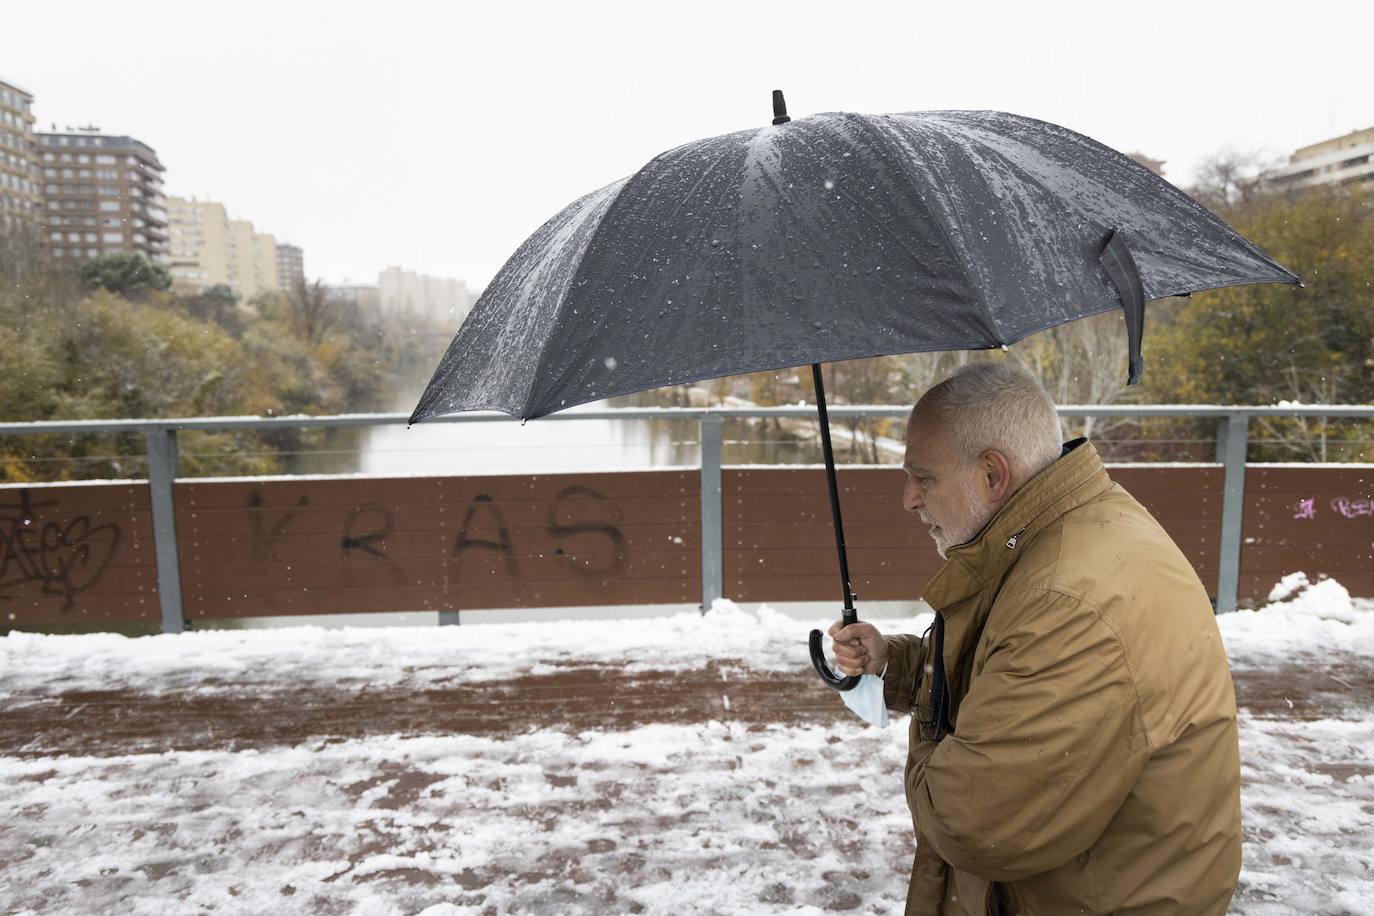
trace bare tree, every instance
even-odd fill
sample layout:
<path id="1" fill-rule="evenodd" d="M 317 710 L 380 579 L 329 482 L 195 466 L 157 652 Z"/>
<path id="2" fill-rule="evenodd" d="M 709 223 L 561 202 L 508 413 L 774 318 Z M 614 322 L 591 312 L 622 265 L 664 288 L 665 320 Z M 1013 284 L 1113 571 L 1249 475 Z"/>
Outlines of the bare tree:
<path id="1" fill-rule="evenodd" d="M 1220 212 L 1249 203 L 1269 190 L 1263 175 L 1280 164 L 1271 156 L 1255 150 L 1242 151 L 1226 148 L 1210 156 L 1198 170 L 1194 185 L 1186 190 L 1189 194 L 1210 209 Z"/>
<path id="2" fill-rule="evenodd" d="M 1123 392 L 1127 373 L 1128 341 L 1121 311 L 1112 311 L 1060 325 L 1025 339 L 1010 348 L 1012 358 L 1039 380 L 1058 404 L 1110 405 L 1118 400 Z M 1120 418 L 1079 417 L 1064 419 L 1065 433 L 1070 436 L 1090 436 L 1126 422 Z"/>
<path id="3" fill-rule="evenodd" d="M 315 343 L 320 342 L 334 325 L 337 318 L 322 281 L 317 280 L 310 284 L 300 281 L 287 299 L 293 326 L 306 340 Z"/>

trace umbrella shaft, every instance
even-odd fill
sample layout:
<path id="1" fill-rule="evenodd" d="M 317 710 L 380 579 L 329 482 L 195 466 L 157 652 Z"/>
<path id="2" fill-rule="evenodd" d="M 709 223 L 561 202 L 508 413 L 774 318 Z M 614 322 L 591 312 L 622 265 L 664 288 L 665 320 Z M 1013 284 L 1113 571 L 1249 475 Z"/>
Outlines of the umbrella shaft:
<path id="1" fill-rule="evenodd" d="M 853 623 L 857 619 L 851 587 L 843 531 L 834 457 L 832 447 L 821 366 L 818 362 L 811 365 L 816 394 L 822 443 L 826 469 L 844 598 L 844 608 L 843 619 L 846 624 Z"/>

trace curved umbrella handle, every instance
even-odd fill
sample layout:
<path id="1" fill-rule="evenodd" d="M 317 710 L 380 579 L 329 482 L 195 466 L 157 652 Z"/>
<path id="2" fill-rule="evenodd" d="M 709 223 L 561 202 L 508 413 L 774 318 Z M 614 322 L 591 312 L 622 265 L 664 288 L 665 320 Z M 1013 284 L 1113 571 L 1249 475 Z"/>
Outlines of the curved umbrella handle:
<path id="1" fill-rule="evenodd" d="M 814 629 L 810 632 L 809 643 L 811 659 L 816 672 L 824 683 L 836 691 L 843 692 L 854 689 L 860 682 L 860 676 L 843 676 L 832 671 L 825 660 L 822 643 L 823 635 L 819 629 Z M 857 622 L 857 614 L 853 608 L 845 608 L 842 617 L 843 623 L 847 626 Z"/>

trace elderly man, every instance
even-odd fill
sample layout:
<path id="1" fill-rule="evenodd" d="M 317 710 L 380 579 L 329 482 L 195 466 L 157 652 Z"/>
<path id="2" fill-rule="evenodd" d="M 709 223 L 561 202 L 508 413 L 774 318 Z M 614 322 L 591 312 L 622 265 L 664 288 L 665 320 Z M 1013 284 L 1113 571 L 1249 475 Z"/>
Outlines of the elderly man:
<path id="1" fill-rule="evenodd" d="M 1188 561 L 1152 516 L 1108 475 L 1093 446 L 1081 438 L 1062 446 L 1053 401 L 1030 376 L 1003 363 L 970 365 L 926 393 L 913 410 L 907 428 L 904 505 L 928 526 L 944 563 L 924 593 L 937 616 L 926 636 L 883 636 L 870 624 L 832 627 L 837 665 L 844 674 L 882 674 L 885 702 L 892 711 L 913 714 L 904 786 L 917 833 L 906 913 L 913 914 L 1223 914 L 1240 868 L 1239 763 L 1235 699 L 1226 659 L 1206 592 Z"/>

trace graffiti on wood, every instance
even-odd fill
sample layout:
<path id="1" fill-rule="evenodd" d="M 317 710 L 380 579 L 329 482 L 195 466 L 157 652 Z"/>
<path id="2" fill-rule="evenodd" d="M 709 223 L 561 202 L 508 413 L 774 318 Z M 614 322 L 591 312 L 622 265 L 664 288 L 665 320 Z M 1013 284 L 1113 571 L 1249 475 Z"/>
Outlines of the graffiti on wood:
<path id="1" fill-rule="evenodd" d="M 0 599 L 12 598 L 9 590 L 36 583 L 43 593 L 62 596 L 64 611 L 72 608 L 78 595 L 93 584 L 110 565 L 121 540 L 121 530 L 113 521 L 96 525 L 88 515 L 78 514 L 64 517 L 56 510 L 57 500 L 34 502 L 30 490 L 19 490 L 17 503 L 0 503 Z"/>
<path id="2" fill-rule="evenodd" d="M 510 529 L 500 508 L 488 494 L 478 494 L 470 505 L 455 537 L 449 556 L 460 559 L 467 552 L 478 549 L 495 551 L 500 554 L 510 576 L 515 577 L 519 576 L 519 562 L 515 552 Z M 477 537 L 473 532 L 495 528 L 496 541 L 486 537 Z"/>
<path id="3" fill-rule="evenodd" d="M 250 512 L 250 523 L 252 531 L 252 548 L 254 561 L 274 561 L 279 560 L 276 549 L 280 537 L 297 515 L 294 509 L 282 515 L 269 526 L 261 511 Z M 254 510 L 260 510 L 263 504 L 263 499 L 257 491 L 253 489 L 248 496 L 248 506 Z M 296 508 L 303 508 L 308 506 L 310 502 L 308 495 L 301 495 L 296 502 Z"/>
<path id="4" fill-rule="evenodd" d="M 395 529 L 395 521 L 392 512 L 380 507 L 357 507 L 350 511 L 345 521 L 341 543 L 342 559 L 349 560 L 351 551 L 357 550 L 385 562 L 392 577 L 400 585 L 408 585 L 408 579 L 393 559 L 386 555 L 386 539 Z"/>
<path id="5" fill-rule="evenodd" d="M 620 505 L 594 488 L 574 484 L 559 491 L 550 502 L 543 528 L 513 527 L 500 500 L 487 493 L 477 493 L 466 506 L 449 544 L 450 578 L 457 579 L 465 558 L 485 557 L 497 561 L 511 579 L 519 580 L 524 573 L 522 561 L 535 556 L 556 556 L 568 571 L 583 576 L 600 578 L 623 570 L 628 556 L 628 541 L 620 526 L 623 515 Z M 388 539 L 394 537 L 398 521 L 391 507 L 362 505 L 344 509 L 339 544 L 346 577 L 354 562 L 367 563 L 378 561 L 388 564 L 391 578 L 399 585 L 409 584 L 410 578 L 388 551 Z M 252 560 L 261 563 L 282 563 L 291 555 L 283 539 L 293 535 L 292 526 L 302 510 L 311 505 L 310 497 L 302 493 L 292 504 L 279 508 L 268 506 L 259 492 L 254 489 L 247 494 Z M 524 543 L 532 535 L 543 543 Z"/>
<path id="6" fill-rule="evenodd" d="M 1331 499 L 1329 503 L 1331 511 L 1347 519 L 1353 519 L 1374 516 L 1374 500 L 1368 498 L 1360 499 L 1352 499 L 1344 496 Z M 1293 519 L 1298 520 L 1315 519 L 1318 513 L 1315 498 L 1299 499 Z"/>
<path id="7" fill-rule="evenodd" d="M 626 539 L 616 523 L 621 519 L 621 509 L 614 503 L 606 503 L 604 495 L 589 487 L 574 485 L 566 488 L 558 494 L 549 510 L 547 531 L 553 537 L 568 537 L 581 534 L 597 534 L 606 537 L 613 551 L 598 564 L 593 558 L 583 562 L 559 546 L 554 552 L 563 558 L 571 570 L 592 574 L 603 575 L 617 572 L 624 566 L 626 558 Z M 562 524 L 558 518 L 562 502 L 573 498 L 594 500 L 605 505 L 609 520 L 569 524 Z"/>

